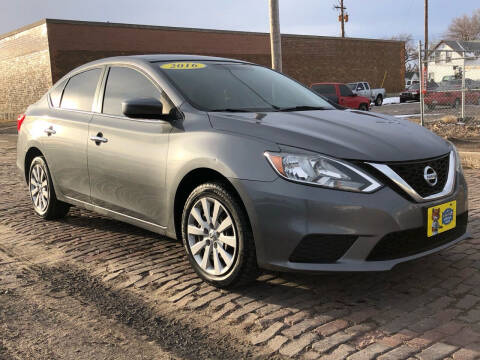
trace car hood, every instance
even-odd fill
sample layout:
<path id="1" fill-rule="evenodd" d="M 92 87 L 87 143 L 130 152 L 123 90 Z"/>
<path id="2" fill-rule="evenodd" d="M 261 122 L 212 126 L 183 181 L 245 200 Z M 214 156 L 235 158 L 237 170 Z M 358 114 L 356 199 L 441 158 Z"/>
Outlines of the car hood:
<path id="1" fill-rule="evenodd" d="M 406 161 L 430 158 L 449 153 L 450 147 L 448 143 L 428 130 L 409 121 L 380 114 L 348 110 L 321 110 L 315 111 L 252 113 L 209 113 L 212 126 L 216 129 L 255 137 L 282 145 L 300 148 L 344 159 L 384 162 L 395 161 Z"/>

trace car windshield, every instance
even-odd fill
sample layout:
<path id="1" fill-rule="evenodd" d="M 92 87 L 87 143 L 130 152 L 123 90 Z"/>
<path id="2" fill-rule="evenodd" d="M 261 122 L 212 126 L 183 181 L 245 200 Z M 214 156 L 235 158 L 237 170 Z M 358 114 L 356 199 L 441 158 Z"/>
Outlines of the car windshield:
<path id="1" fill-rule="evenodd" d="M 264 67 L 250 64 L 203 61 L 205 62 L 158 62 L 159 68 L 184 96 L 190 104 L 199 109 L 205 111 L 294 111 L 324 109 L 334 109 L 334 107 L 315 93 L 291 79 L 281 74 Z"/>

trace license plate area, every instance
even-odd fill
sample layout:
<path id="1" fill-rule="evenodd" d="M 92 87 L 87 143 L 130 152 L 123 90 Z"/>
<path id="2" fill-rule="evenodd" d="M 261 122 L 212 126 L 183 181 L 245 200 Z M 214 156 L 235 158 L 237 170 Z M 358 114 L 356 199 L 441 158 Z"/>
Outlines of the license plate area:
<path id="1" fill-rule="evenodd" d="M 452 229 L 456 227 L 456 217 L 457 213 L 456 208 L 456 200 L 448 202 L 427 208 L 427 236 L 431 237 L 444 232 Z"/>

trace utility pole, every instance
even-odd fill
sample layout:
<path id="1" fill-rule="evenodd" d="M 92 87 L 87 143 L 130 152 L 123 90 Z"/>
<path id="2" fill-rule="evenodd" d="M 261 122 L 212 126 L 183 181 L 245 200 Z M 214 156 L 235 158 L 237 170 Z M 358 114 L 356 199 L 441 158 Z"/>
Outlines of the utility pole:
<path id="1" fill-rule="evenodd" d="M 339 0 L 340 5 L 334 6 L 335 9 L 340 10 L 339 20 L 341 23 L 341 37 L 344 38 L 345 36 L 345 24 L 346 20 L 348 23 L 348 14 L 345 14 L 346 7 L 344 7 L 344 0 Z"/>
<path id="2" fill-rule="evenodd" d="M 279 13 L 279 7 L 278 0 L 270 0 L 270 38 L 271 46 L 272 68 L 275 70 L 281 72 L 282 70 L 282 65 L 281 42 L 280 26 Z"/>
<path id="3" fill-rule="evenodd" d="M 422 63 L 423 63 L 422 58 L 422 44 L 420 40 L 418 43 L 418 64 L 419 70 L 420 84 L 420 100 L 419 104 L 420 106 L 421 122 L 421 126 L 424 126 L 424 109 L 425 111 L 424 104 L 424 84 L 425 84 L 423 76 L 424 73 Z"/>
<path id="4" fill-rule="evenodd" d="M 424 0 L 424 61 L 425 61 L 424 65 L 427 70 L 427 75 L 428 73 L 428 59 L 429 53 L 428 32 L 428 0 Z"/>

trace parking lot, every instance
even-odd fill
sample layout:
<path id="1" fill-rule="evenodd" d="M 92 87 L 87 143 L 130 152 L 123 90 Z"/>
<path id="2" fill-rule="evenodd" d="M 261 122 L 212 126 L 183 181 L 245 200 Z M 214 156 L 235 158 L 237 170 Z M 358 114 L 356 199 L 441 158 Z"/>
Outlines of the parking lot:
<path id="1" fill-rule="evenodd" d="M 2 134 L 0 138 L 0 181 L 2 192 L 0 209 L 0 359 L 24 359 L 34 356 L 38 359 L 89 359 L 238 358 L 295 357 L 307 359 L 368 359 L 377 357 L 381 359 L 471 359 L 480 357 L 480 181 L 477 170 L 466 170 L 470 191 L 470 230 L 472 238 L 440 253 L 396 267 L 393 271 L 382 273 L 353 273 L 308 275 L 265 273 L 251 286 L 233 291 L 219 290 L 200 281 L 189 267 L 181 243 L 74 207 L 63 221 L 46 222 L 34 215 L 25 185 L 15 166 L 15 134 Z M 412 108 L 418 104 L 382 106 L 380 110 L 393 111 L 398 107 Z"/>

